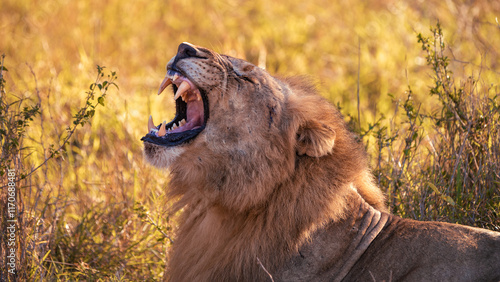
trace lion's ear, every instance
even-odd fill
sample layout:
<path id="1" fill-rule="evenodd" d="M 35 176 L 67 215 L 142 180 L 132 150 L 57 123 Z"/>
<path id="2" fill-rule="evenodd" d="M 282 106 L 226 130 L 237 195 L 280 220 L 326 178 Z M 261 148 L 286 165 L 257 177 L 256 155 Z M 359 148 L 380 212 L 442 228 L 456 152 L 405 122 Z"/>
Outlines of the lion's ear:
<path id="1" fill-rule="evenodd" d="M 336 133 L 335 129 L 336 123 L 336 115 L 332 105 L 318 95 L 290 95 L 288 98 L 288 110 L 293 114 L 296 121 L 296 150 L 299 155 L 306 155 L 314 157 L 321 157 L 332 152 L 336 137 Z M 312 87 L 303 90 L 307 93 L 312 93 L 316 90 Z M 291 86 L 295 88 L 296 84 Z"/>
<path id="2" fill-rule="evenodd" d="M 314 157 L 320 157 L 329 154 L 333 149 L 334 144 L 336 135 L 335 131 L 326 124 L 321 122 L 321 120 L 308 120 L 299 127 L 297 134 L 297 139 L 296 148 L 299 155 L 306 155 Z"/>

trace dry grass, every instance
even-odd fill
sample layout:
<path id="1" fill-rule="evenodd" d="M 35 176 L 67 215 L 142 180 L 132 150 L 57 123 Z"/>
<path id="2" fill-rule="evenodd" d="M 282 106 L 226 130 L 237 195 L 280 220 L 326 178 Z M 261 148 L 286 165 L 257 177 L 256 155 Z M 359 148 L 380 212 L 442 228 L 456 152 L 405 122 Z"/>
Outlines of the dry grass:
<path id="1" fill-rule="evenodd" d="M 413 90 L 408 89 L 406 100 L 398 106 L 398 110 L 403 111 L 403 118 L 392 118 L 388 128 L 378 121 L 366 135 L 375 138 L 377 152 L 373 154 L 377 161 L 375 173 L 381 187 L 385 187 L 390 198 L 390 205 L 394 214 L 424 220 L 439 220 L 482 227 L 500 231 L 500 105 L 500 94 L 498 86 L 488 85 L 478 77 L 471 75 L 463 81 L 456 82 L 450 68 L 441 28 L 438 22 L 430 37 L 418 35 L 429 66 L 433 71 L 433 83 L 426 97 L 439 105 L 432 110 L 424 110 L 421 104 L 415 103 Z"/>
<path id="2" fill-rule="evenodd" d="M 7 190 L 2 189 L 1 219 L 0 280 L 157 280 L 161 278 L 175 217 L 167 214 L 170 203 L 164 196 L 168 174 L 143 163 L 140 138 L 144 134 L 149 113 L 158 121 L 170 118 L 173 102 L 171 97 L 153 95 L 164 75 L 164 67 L 180 42 L 187 41 L 246 59 L 266 67 L 270 72 L 288 75 L 307 74 L 320 81 L 322 94 L 341 107 L 345 115 L 358 117 L 356 91 L 359 85 L 361 121 L 350 119 L 361 134 L 371 155 L 374 169 L 383 189 L 387 190 L 393 212 L 410 218 L 443 220 L 500 230 L 499 130 L 500 126 L 498 107 L 500 54 L 495 46 L 500 46 L 499 25 L 495 17 L 500 11 L 500 4 L 495 1 L 429 1 L 408 3 L 404 1 L 289 1 L 283 2 L 263 1 L 212 0 L 201 3 L 193 1 L 46 1 L 4 0 L 0 9 L 0 53 L 6 53 L 5 65 L 8 71 L 2 71 L 5 87 L 2 93 L 2 188 L 9 186 L 6 168 L 16 169 L 17 191 L 16 255 L 18 260 L 16 276 L 6 276 Z M 86 106 L 88 85 L 96 82 L 95 65 L 106 65 L 104 80 L 115 71 L 119 88 L 110 87 L 102 105 L 98 104 L 99 90 L 92 104 L 97 106 L 85 125 L 77 127 L 69 140 L 65 141 L 79 111 Z M 438 19 L 443 27 L 445 48 L 434 44 L 434 36 L 427 31 Z M 418 32 L 429 38 L 430 49 L 423 50 L 417 39 Z M 49 157 L 53 157 L 33 174 L 27 175 Z"/>

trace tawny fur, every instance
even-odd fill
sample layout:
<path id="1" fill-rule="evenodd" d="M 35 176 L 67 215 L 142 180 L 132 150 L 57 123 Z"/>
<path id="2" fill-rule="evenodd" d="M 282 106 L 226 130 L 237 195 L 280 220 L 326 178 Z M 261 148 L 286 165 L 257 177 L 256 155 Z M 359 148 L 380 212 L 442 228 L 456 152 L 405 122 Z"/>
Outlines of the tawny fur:
<path id="1" fill-rule="evenodd" d="M 352 206 L 363 206 L 364 200 L 369 204 L 364 213 L 374 207 L 387 218 L 384 195 L 373 182 L 363 147 L 348 129 L 340 113 L 316 92 L 315 88 L 307 79 L 298 77 L 279 79 L 245 61 L 216 53 L 201 47 L 194 47 L 196 54 L 179 60 L 171 59 L 169 66 L 174 64 L 207 96 L 210 116 L 204 129 L 192 142 L 172 148 L 145 143 L 145 158 L 157 167 L 169 167 L 171 177 L 169 188 L 169 196 L 178 200 L 174 211 L 183 209 L 166 273 L 168 281 L 268 281 L 269 277 L 262 267 L 271 273 L 285 273 L 291 258 L 297 256 L 299 249 L 310 244 L 312 238 L 327 226 L 349 222 L 350 218 L 357 224 L 362 221 L 357 211 L 352 211 Z"/>

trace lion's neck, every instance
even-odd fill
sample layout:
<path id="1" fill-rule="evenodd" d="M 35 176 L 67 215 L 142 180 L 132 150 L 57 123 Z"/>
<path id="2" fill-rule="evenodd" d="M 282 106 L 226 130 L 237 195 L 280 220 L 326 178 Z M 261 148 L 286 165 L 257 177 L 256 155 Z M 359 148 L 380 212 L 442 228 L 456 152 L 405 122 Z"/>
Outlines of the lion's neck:
<path id="1" fill-rule="evenodd" d="M 247 213 L 232 213 L 219 206 L 200 200 L 193 206 L 188 207 L 183 216 L 183 223 L 178 232 L 173 255 L 170 260 L 170 273 L 172 281 L 223 281 L 241 278 L 256 280 L 268 279 L 262 265 L 271 273 L 293 277 L 301 268 L 297 268 L 297 263 L 302 264 L 304 269 L 312 261 L 325 264 L 332 264 L 330 259 L 334 259 L 337 267 L 331 268 L 339 271 L 336 275 L 345 275 L 352 265 L 371 242 L 385 222 L 384 215 L 370 207 L 355 190 L 347 187 L 336 191 L 336 195 L 342 195 L 332 201 L 332 205 L 345 205 L 345 211 L 341 219 L 336 215 L 326 216 L 328 206 L 312 210 L 311 199 L 307 194 L 295 199 L 295 205 L 282 206 L 274 204 L 284 202 L 280 198 L 289 196 L 284 189 L 283 195 L 278 194 L 273 196 L 276 201 Z M 339 260 L 346 251 L 351 253 L 350 260 Z M 321 254 L 322 260 L 312 254 Z M 263 265 L 257 264 L 257 258 Z M 323 247 L 330 246 L 330 250 Z M 344 243 L 350 240 L 350 244 Z M 308 213 L 309 217 L 303 215 Z"/>
<path id="2" fill-rule="evenodd" d="M 348 273 L 354 265 L 391 218 L 390 214 L 378 211 L 364 201 L 359 194 L 355 193 L 350 195 L 349 211 L 343 220 L 333 221 L 316 231 L 308 242 L 300 247 L 299 252 L 287 262 L 283 268 L 278 272 L 277 281 L 341 281 Z"/>

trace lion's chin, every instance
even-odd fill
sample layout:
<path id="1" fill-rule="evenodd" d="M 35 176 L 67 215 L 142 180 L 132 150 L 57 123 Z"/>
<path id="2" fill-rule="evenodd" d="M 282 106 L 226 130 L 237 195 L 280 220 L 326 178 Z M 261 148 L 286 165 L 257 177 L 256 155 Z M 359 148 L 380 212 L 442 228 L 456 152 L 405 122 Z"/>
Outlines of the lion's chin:
<path id="1" fill-rule="evenodd" d="M 185 152 L 185 148 L 181 146 L 173 147 L 168 147 L 152 144 L 153 143 L 144 142 L 144 156 L 147 162 L 158 168 L 167 168 L 171 166 L 174 162 L 181 154 Z"/>

